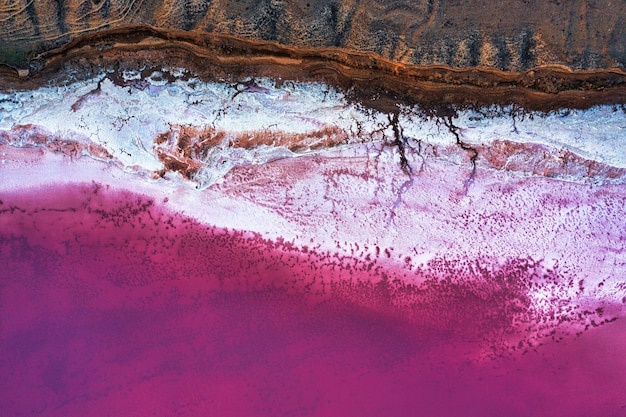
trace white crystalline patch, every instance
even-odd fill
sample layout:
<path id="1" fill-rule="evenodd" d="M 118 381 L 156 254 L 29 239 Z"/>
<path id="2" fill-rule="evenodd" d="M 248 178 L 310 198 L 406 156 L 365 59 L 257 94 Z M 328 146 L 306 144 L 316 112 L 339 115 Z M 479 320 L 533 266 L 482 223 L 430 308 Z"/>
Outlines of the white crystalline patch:
<path id="1" fill-rule="evenodd" d="M 164 168 L 153 149 L 155 137 L 176 125 L 212 128 L 234 134 L 252 131 L 303 134 L 330 127 L 348 133 L 350 143 L 383 140 L 391 142 L 395 139 L 389 115 L 363 109 L 348 102 L 342 93 L 322 83 L 277 81 L 264 78 L 243 80 L 239 83 L 202 82 L 196 79 L 168 81 L 164 70 L 154 72 L 142 81 L 140 72 L 126 71 L 121 76 L 130 86 L 117 86 L 104 73 L 93 79 L 59 87 L 43 87 L 34 91 L 0 95 L 0 130 L 9 130 L 16 125 L 32 124 L 40 126 L 59 136 L 83 136 L 104 147 L 126 167 L 154 172 Z M 486 144 L 498 140 L 543 144 L 558 148 L 564 148 L 582 157 L 617 167 L 626 167 L 626 115 L 609 107 L 597 107 L 587 111 L 572 111 L 566 114 L 517 118 L 505 115 L 485 117 L 470 111 L 461 112 L 452 120 L 462 140 L 469 144 Z M 264 146 L 251 150 L 235 150 L 222 146 L 215 149 L 199 176 L 203 187 L 218 182 L 235 166 L 243 164 L 256 164 L 296 155 L 286 149 Z M 398 123 L 404 138 L 438 145 L 453 145 L 457 139 L 441 121 L 421 118 L 404 109 Z M 169 73 L 180 76 L 183 71 Z"/>
<path id="2" fill-rule="evenodd" d="M 474 112 L 462 112 L 454 122 L 461 130 L 462 137 L 467 143 L 478 144 L 504 139 L 520 143 L 534 143 L 547 145 L 558 148 L 564 148 L 586 159 L 598 161 L 616 167 L 626 167 L 626 117 L 624 111 L 607 106 L 601 106 L 586 110 L 573 110 L 543 117 L 527 115 L 523 117 L 499 116 L 486 118 Z"/>
<path id="3" fill-rule="evenodd" d="M 243 88 L 221 83 L 203 83 L 196 80 L 167 83 L 162 75 L 153 73 L 147 80 L 147 88 L 121 87 L 102 77 L 64 87 L 53 88 L 45 87 L 32 92 L 8 94 L 0 97 L 0 129 L 8 130 L 19 124 L 39 125 L 54 133 L 65 134 L 76 132 L 103 146 L 125 166 L 136 166 L 152 171 L 163 168 L 152 149 L 155 137 L 174 125 L 207 126 L 233 133 L 251 131 L 306 133 L 330 126 L 338 126 L 349 131 L 356 131 L 356 121 L 367 117 L 346 102 L 342 94 L 318 83 L 286 83 L 277 89 L 272 81 L 266 79 L 258 80 L 252 88 Z M 258 156 L 261 163 L 267 161 L 262 147 L 247 155 L 234 155 L 235 159 L 253 164 Z M 210 175 L 221 176 L 227 171 L 221 167 Z M 137 74 L 124 73 L 125 80 L 137 79 Z M 273 149 L 265 149 L 271 154 L 269 159 L 277 157 Z M 290 154 L 284 150 L 279 153 L 281 158 Z M 224 158 L 231 160 L 233 155 L 225 154 Z M 235 153 L 248 152 L 241 150 Z"/>

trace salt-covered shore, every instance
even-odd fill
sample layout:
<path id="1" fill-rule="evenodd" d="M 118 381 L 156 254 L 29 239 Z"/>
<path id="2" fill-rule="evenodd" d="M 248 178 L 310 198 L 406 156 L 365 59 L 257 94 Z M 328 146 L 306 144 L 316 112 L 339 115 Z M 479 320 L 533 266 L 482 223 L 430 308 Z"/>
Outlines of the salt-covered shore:
<path id="1" fill-rule="evenodd" d="M 626 114 L 622 109 L 604 106 L 542 114 L 511 108 L 460 109 L 443 114 L 399 105 L 389 114 L 370 109 L 327 84 L 251 77 L 235 82 L 202 82 L 185 70 L 144 69 L 103 72 L 93 79 L 0 95 L 0 351 L 7 360 L 0 364 L 10 398 L 0 402 L 11 414 L 42 415 L 128 415 L 132 412 L 244 415 L 285 414 L 309 403 L 308 415 L 331 415 L 349 403 L 351 411 L 363 416 L 379 409 L 390 415 L 416 410 L 435 415 L 608 415 L 620 407 L 624 375 L 616 365 L 625 356 L 621 320 L 626 312 Z M 367 400 L 354 406 L 354 391 Z"/>
<path id="2" fill-rule="evenodd" d="M 300 247 L 311 246 L 362 259 L 388 249 L 380 262 L 400 265 L 409 271 L 433 259 L 468 260 L 484 258 L 496 263 L 525 257 L 567 270 L 570 283 L 559 290 L 562 297 L 581 301 L 588 298 L 621 304 L 625 292 L 622 278 L 625 266 L 624 183 L 626 163 L 626 113 L 608 106 L 543 115 L 503 109 L 464 110 L 447 119 L 424 115 L 418 109 L 399 108 L 396 118 L 348 101 L 343 93 L 325 84 L 250 78 L 237 83 L 203 83 L 183 70 L 124 71 L 62 86 L 52 86 L 0 96 L 0 135 L 3 143 L 2 192 L 57 183 L 98 182 L 168 200 L 165 205 L 209 225 L 259 233 L 270 239 L 285 239 Z M 533 292 L 539 303 L 546 295 L 537 287 Z M 194 170 L 186 178 L 180 164 Z"/>

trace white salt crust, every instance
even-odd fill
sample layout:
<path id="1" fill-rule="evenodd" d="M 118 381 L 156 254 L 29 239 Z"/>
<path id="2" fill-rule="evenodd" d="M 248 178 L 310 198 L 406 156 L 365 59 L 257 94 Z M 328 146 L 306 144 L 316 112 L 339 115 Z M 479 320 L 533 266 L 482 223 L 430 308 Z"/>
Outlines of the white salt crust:
<path id="1" fill-rule="evenodd" d="M 73 159 L 34 148 L 20 149 L 0 143 L 0 193 L 53 184 L 95 182 L 152 196 L 167 207 L 210 225 L 259 233 L 270 239 L 283 238 L 297 245 L 362 258 L 388 248 L 390 255 L 379 263 L 406 267 L 408 281 L 414 268 L 436 258 L 459 259 L 487 258 L 501 260 L 529 257 L 542 261 L 547 268 L 559 267 L 577 282 L 585 280 L 585 291 L 577 293 L 577 286 L 555 295 L 536 288 L 531 293 L 538 306 L 556 298 L 570 297 L 577 303 L 600 299 L 621 306 L 626 293 L 626 187 L 622 185 L 593 185 L 529 176 L 522 172 L 501 172 L 478 169 L 470 184 L 471 165 L 451 158 L 425 158 L 410 147 L 405 154 L 414 174 L 410 179 L 400 167 L 398 148 L 383 144 L 394 136 L 388 116 L 350 105 L 343 94 L 318 83 L 284 83 L 279 89 L 272 80 L 258 79 L 253 89 L 236 94 L 238 86 L 179 80 L 171 84 L 154 81 L 143 89 L 117 86 L 107 79 L 101 81 L 99 95 L 89 93 L 98 86 L 99 78 L 62 87 L 0 95 L 0 130 L 9 130 L 19 124 L 35 124 L 63 137 L 86 137 L 109 150 L 118 163 L 108 163 L 88 158 Z M 504 116 L 487 117 L 464 111 L 453 121 L 463 141 L 470 144 L 488 144 L 496 140 L 540 144 L 568 150 L 582 157 L 618 167 L 626 167 L 626 115 L 609 107 L 598 107 L 585 111 L 523 119 Z M 262 130 L 302 134 L 334 125 L 352 134 L 351 142 L 340 147 L 296 154 L 282 148 L 267 146 L 248 151 L 224 148 L 219 157 L 231 161 L 210 171 L 200 192 L 180 178 L 157 179 L 145 174 L 163 168 L 152 149 L 155 136 L 167 130 L 170 125 L 212 126 L 230 132 Z M 404 136 L 424 144 L 455 145 L 455 136 L 436 120 L 422 120 L 403 108 L 399 123 Z M 80 108 L 71 109 L 83 97 Z M 360 144 L 365 136 L 375 138 Z"/>
<path id="2" fill-rule="evenodd" d="M 136 80 L 136 86 L 119 87 L 103 74 L 96 78 L 59 87 L 43 87 L 34 91 L 0 94 L 0 130 L 10 130 L 16 125 L 30 124 L 40 126 L 62 137 L 83 137 L 103 146 L 124 166 L 153 172 L 164 168 L 153 149 L 155 137 L 176 125 L 188 125 L 194 127 L 211 127 L 234 134 L 253 131 L 262 132 L 306 133 L 334 126 L 347 133 L 350 142 L 393 140 L 393 132 L 388 115 L 364 109 L 349 103 L 343 93 L 323 84 L 284 82 L 278 87 L 276 81 L 256 78 L 252 87 L 222 83 L 204 83 L 194 79 L 169 83 L 161 77 L 154 76 L 138 81 L 138 73 L 128 72 L 123 75 L 127 81 Z M 557 149 L 566 149 L 580 157 L 620 168 L 626 168 L 626 113 L 607 106 L 599 106 L 586 111 L 573 111 L 545 116 L 519 116 L 503 115 L 486 117 L 473 111 L 461 111 L 453 121 L 462 140 L 468 144 L 488 144 L 496 140 L 547 145 Z M 202 176 L 196 179 L 202 189 L 220 181 L 233 167 L 248 164 L 261 164 L 273 160 L 297 155 L 284 148 L 263 145 L 251 151 L 222 146 L 206 160 Z M 451 145 L 457 140 L 449 129 L 438 121 L 417 117 L 411 109 L 404 108 L 399 119 L 399 126 L 406 140 L 420 141 L 424 144 Z"/>

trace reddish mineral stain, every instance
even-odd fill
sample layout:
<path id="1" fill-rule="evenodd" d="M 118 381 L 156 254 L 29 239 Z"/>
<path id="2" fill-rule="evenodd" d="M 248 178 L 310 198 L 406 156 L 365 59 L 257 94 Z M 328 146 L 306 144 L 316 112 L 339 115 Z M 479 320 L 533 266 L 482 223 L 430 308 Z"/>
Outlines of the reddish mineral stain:
<path id="1" fill-rule="evenodd" d="M 483 280 L 458 275 L 467 269 L 443 261 L 421 270 L 422 287 L 398 283 L 399 272 L 383 268 L 375 262 L 343 258 L 251 235 L 208 227 L 166 210 L 148 198 L 91 184 L 2 195 L 0 207 L 0 416 L 312 416 L 626 416 L 626 329 L 621 321 L 534 347 L 523 320 L 529 320 L 527 286 L 535 267 L 529 260 L 512 260 Z M 500 347 L 500 339 L 519 339 L 519 350 Z M 484 355 L 491 348 L 494 356 Z"/>

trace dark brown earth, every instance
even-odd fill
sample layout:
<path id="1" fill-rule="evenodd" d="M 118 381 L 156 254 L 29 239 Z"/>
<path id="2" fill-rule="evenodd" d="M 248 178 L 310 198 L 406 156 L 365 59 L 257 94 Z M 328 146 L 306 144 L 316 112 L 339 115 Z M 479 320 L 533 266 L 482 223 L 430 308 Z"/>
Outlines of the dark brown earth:
<path id="1" fill-rule="evenodd" d="M 219 34 L 204 34 L 175 30 L 163 31 L 147 26 L 127 26 L 114 29 L 106 29 L 79 37 L 61 48 L 39 55 L 28 75 L 4 66 L 0 73 L 0 89 L 30 89 L 48 82 L 52 77 L 63 83 L 63 77 L 91 76 L 108 68 L 115 83 L 115 72 L 126 67 L 139 68 L 154 65 L 159 68 L 166 66 L 187 68 L 204 79 L 238 82 L 250 76 L 265 76 L 277 79 L 300 80 L 319 80 L 336 86 L 347 92 L 350 97 L 369 107 L 388 113 L 397 113 L 399 104 L 420 105 L 426 112 L 435 111 L 437 117 L 447 117 L 451 107 L 479 107 L 495 105 L 514 105 L 529 111 L 549 111 L 565 108 L 586 108 L 599 104 L 624 105 L 626 101 L 626 72 L 619 69 L 606 69 L 575 71 L 559 66 L 541 66 L 522 72 L 501 71 L 493 68 L 474 68 L 456 69 L 441 65 L 420 66 L 392 61 L 375 54 L 336 48 L 295 47 Z"/>
<path id="2" fill-rule="evenodd" d="M 250 39 L 271 41 L 290 46 L 319 48 L 340 47 L 355 51 L 375 53 L 391 61 L 417 65 L 445 65 L 457 68 L 486 67 L 509 71 L 524 71 L 537 66 L 562 65 L 571 69 L 626 68 L 626 2 L 618 0 L 271 0 L 6 0 L 0 3 L 0 62 L 23 65 L 36 54 L 64 45 L 82 34 L 126 25 L 145 24 L 165 30 L 181 30 L 196 33 L 230 34 Z"/>

